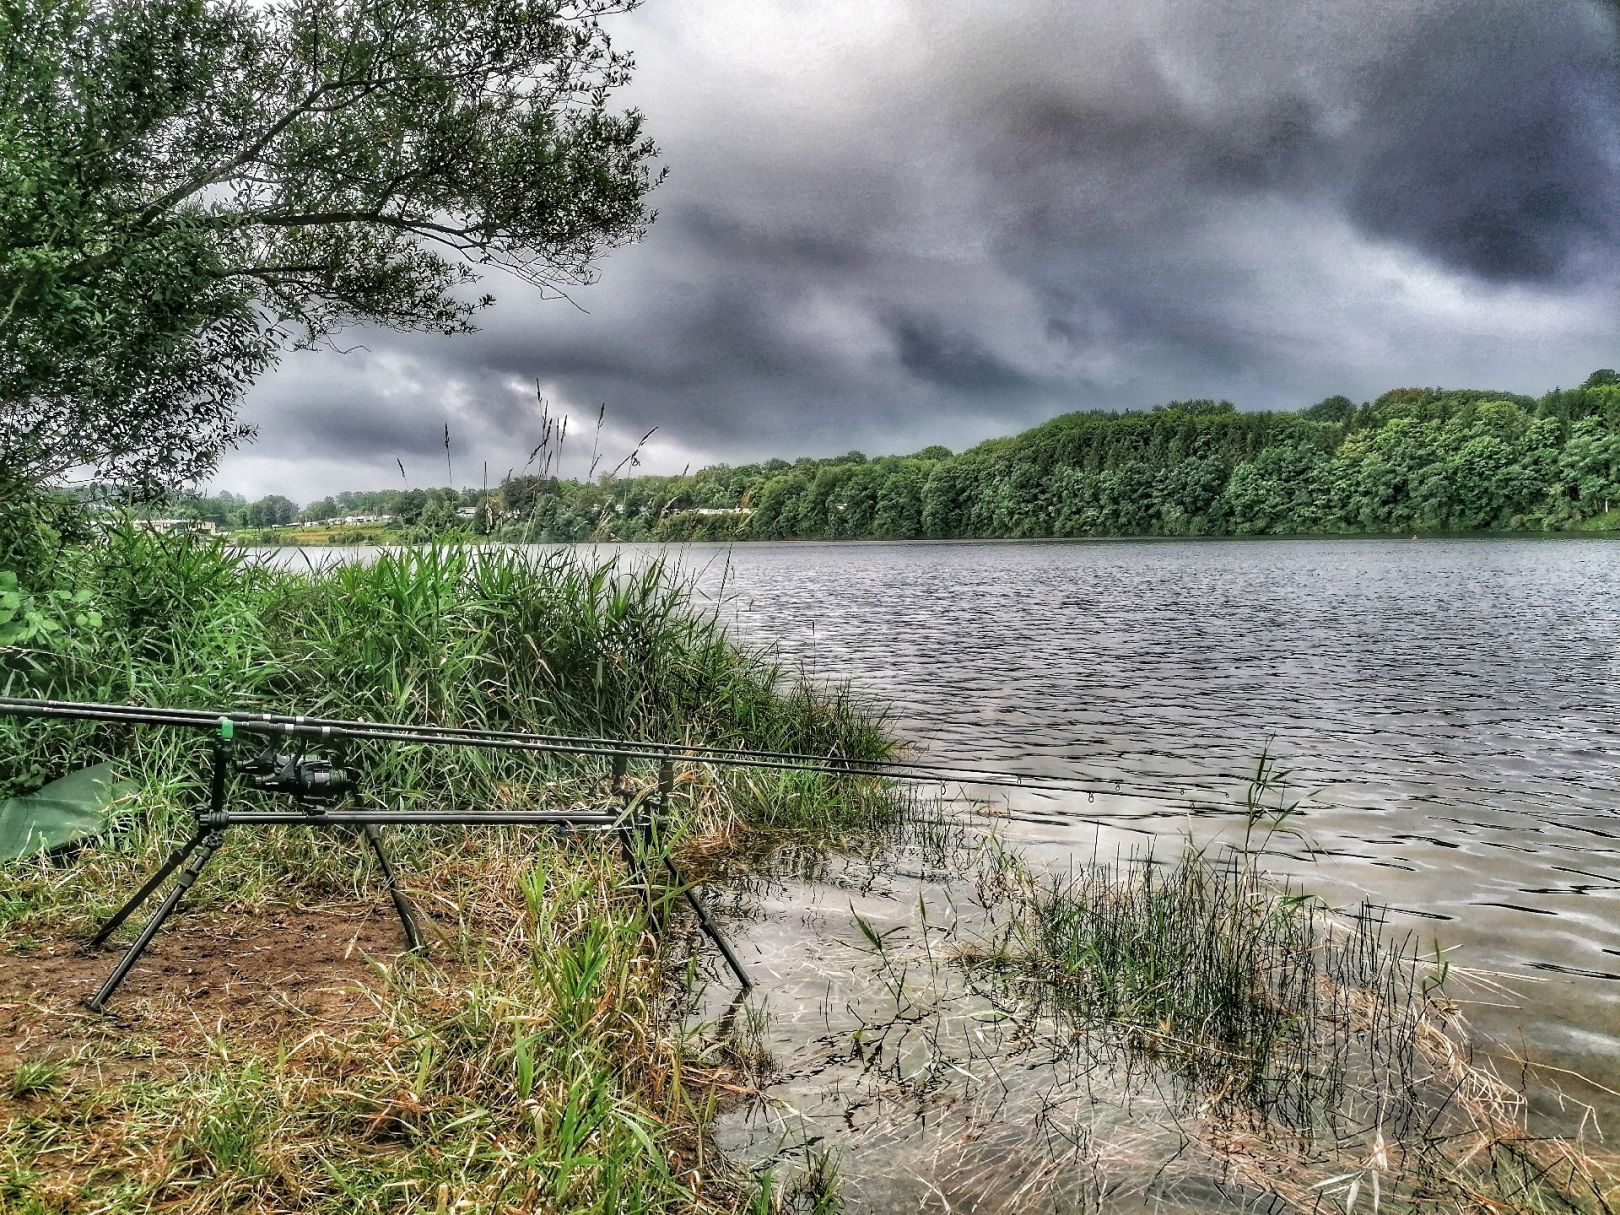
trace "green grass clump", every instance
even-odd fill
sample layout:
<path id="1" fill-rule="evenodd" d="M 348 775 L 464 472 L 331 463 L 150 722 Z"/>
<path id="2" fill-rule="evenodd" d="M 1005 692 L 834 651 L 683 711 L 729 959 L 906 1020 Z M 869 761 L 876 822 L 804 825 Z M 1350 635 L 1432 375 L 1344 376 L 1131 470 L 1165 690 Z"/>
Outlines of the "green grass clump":
<path id="1" fill-rule="evenodd" d="M 65 1066 L 61 1061 L 52 1059 L 28 1059 L 17 1062 L 8 1085 L 12 1098 L 20 1099 L 54 1091 L 59 1085 Z"/>
<path id="2" fill-rule="evenodd" d="M 880 757 L 892 747 L 879 716 L 844 693 L 819 691 L 794 680 L 761 654 L 737 647 L 713 613 L 694 610 L 685 585 L 657 562 L 636 571 L 584 564 L 567 554 L 446 547 L 384 552 L 372 562 L 304 572 L 278 571 L 221 543 L 122 531 L 103 545 L 66 551 L 53 575 L 80 596 L 72 620 L 40 642 L 0 649 L 0 684 L 10 693 L 160 706 L 301 712 L 332 716 Z M 194 737 L 122 726 L 3 721 L 0 725 L 0 795 L 21 791 L 97 758 L 124 758 L 131 778 L 176 791 L 195 789 L 200 771 Z M 422 809 L 494 798 L 538 772 L 533 757 L 495 757 L 469 749 L 372 747 L 362 755 L 377 787 L 408 790 Z M 812 780 L 735 780 L 716 802 L 726 821 L 835 827 L 843 785 Z M 856 822 L 871 821 L 873 801 L 850 800 Z M 693 771 L 705 788 L 716 787 L 707 773 Z"/>

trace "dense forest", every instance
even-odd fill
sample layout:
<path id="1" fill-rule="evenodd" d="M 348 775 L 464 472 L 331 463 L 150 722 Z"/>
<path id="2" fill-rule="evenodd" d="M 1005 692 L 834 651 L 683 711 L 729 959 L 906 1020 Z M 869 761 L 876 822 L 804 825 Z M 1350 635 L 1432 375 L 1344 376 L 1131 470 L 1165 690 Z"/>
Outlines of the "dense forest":
<path id="1" fill-rule="evenodd" d="M 340 494 L 299 511 L 277 499 L 277 519 L 267 519 L 264 504 L 199 498 L 193 505 L 214 516 L 234 511 L 251 523 L 327 520 L 363 511 L 396 515 L 401 525 L 430 532 L 456 528 L 513 540 L 1022 538 L 1127 535 L 1178 536 L 1528 530 L 1620 527 L 1620 374 L 1606 369 L 1593 373 L 1581 387 L 1532 397 L 1482 390 L 1398 389 L 1362 405 L 1337 396 L 1297 412 L 1239 411 L 1229 401 L 1175 401 L 1148 411 L 1068 413 L 1016 436 L 991 440 L 958 454 L 934 446 L 908 456 L 845 456 L 706 468 L 688 475 L 609 478 L 587 483 L 532 476 L 512 477 L 490 492 L 442 489 Z"/>

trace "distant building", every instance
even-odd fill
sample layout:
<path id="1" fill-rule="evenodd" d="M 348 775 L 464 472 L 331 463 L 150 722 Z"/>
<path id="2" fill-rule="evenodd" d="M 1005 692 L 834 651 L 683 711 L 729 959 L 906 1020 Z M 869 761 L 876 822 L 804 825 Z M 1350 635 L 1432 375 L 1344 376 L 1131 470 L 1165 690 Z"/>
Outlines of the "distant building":
<path id="1" fill-rule="evenodd" d="M 357 514 L 343 517 L 329 522 L 340 525 L 379 524 L 389 524 L 397 521 L 397 516 L 393 514 Z"/>
<path id="2" fill-rule="evenodd" d="M 198 533 L 202 534 L 213 533 L 217 531 L 216 523 L 206 520 L 170 518 L 172 519 L 141 519 L 133 521 L 134 526 L 160 534 L 187 534 Z"/>

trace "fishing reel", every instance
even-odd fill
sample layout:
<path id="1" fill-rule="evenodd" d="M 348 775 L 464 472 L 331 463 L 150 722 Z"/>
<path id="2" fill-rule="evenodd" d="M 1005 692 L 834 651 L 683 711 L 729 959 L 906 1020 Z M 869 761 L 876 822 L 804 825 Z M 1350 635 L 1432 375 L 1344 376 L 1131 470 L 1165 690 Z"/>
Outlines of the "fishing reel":
<path id="1" fill-rule="evenodd" d="M 291 796 L 298 805 L 309 807 L 313 813 L 344 796 L 354 787 L 355 779 L 340 750 L 332 755 L 311 754 L 307 739 L 301 739 L 296 750 L 290 754 L 278 751 L 272 741 L 257 755 L 238 762 L 237 769 L 255 790 Z"/>

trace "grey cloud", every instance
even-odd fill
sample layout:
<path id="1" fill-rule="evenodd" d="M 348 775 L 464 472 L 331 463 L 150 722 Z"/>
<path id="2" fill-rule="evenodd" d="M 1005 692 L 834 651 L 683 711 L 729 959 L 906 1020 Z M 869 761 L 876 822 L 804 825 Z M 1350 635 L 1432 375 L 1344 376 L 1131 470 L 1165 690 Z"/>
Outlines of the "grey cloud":
<path id="1" fill-rule="evenodd" d="M 1352 216 L 1371 230 L 1408 242 L 1440 260 L 1491 280 L 1547 281 L 1581 269 L 1582 254 L 1612 246 L 1620 232 L 1620 161 L 1615 152 L 1616 93 L 1620 90 L 1620 68 L 1611 21 L 1588 6 L 1537 5 L 1533 29 L 1526 27 L 1527 9 L 1485 6 L 1470 20 L 1433 21 L 1403 54 L 1384 65 L 1363 119 L 1349 205 Z"/>
<path id="2" fill-rule="evenodd" d="M 1035 385 L 1033 377 L 988 350 L 966 330 L 948 331 L 928 318 L 900 315 L 885 321 L 886 327 L 894 335 L 900 365 L 914 377 L 929 384 L 972 394 L 995 393 L 1018 393 Z"/>
<path id="3" fill-rule="evenodd" d="M 575 310 L 493 281 L 500 303 L 477 336 L 439 340 L 357 333 L 369 354 L 292 358 L 253 395 L 251 417 L 262 425 L 251 476 L 282 462 L 293 479 L 344 452 L 360 480 L 385 476 L 396 454 L 430 469 L 447 419 L 458 442 L 458 468 L 519 463 L 534 428 L 534 382 L 583 427 L 606 402 L 613 445 L 661 427 L 650 467 L 848 450 L 907 451 L 938 441 L 956 447 L 1075 408 L 1144 406 L 1176 396 L 1227 396 L 1254 407 L 1302 405 L 1338 391 L 1361 397 L 1400 383 L 1485 383 L 1528 392 L 1616 362 L 1614 317 L 1620 314 L 1620 43 L 1616 0 L 1201 0 L 1141 0 L 1129 6 L 1038 0 L 974 7 L 901 0 L 796 5 L 784 0 L 649 0 L 619 34 L 642 60 L 635 92 L 672 169 L 649 240 L 610 258 Z"/>
<path id="4" fill-rule="evenodd" d="M 1062 243 L 1098 239 L 1110 245 L 1197 233 L 1220 207 L 1264 195 L 1330 200 L 1369 234 L 1394 239 L 1452 268 L 1497 281 L 1544 281 L 1592 267 L 1578 264 L 1584 251 L 1614 242 L 1620 208 L 1620 158 L 1616 152 L 1620 65 L 1611 22 L 1588 3 L 1539 5 L 1533 22 L 1525 6 L 1483 2 L 1462 14 L 1446 6 L 1414 6 L 1397 46 L 1341 46 L 1352 60 L 1359 49 L 1376 53 L 1357 70 L 1328 81 L 1271 66 L 1270 77 L 1245 54 L 1206 65 L 1227 90 L 1212 101 L 1183 94 L 1164 62 L 1141 55 L 1132 88 L 1099 96 L 1046 84 L 1042 92 L 1014 91 L 993 100 L 1003 122 L 979 152 L 986 169 L 1008 191 L 1016 222 L 1007 235 L 1030 245 L 1036 258 Z M 1312 6 L 1266 6 L 1269 35 L 1256 25 L 1244 46 L 1290 45 L 1288 26 L 1309 19 Z"/>

